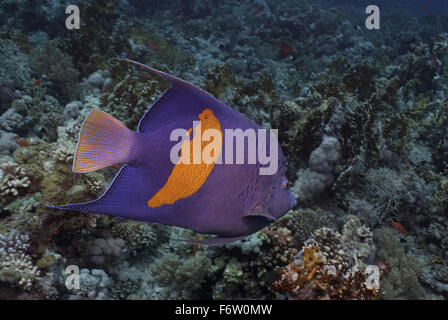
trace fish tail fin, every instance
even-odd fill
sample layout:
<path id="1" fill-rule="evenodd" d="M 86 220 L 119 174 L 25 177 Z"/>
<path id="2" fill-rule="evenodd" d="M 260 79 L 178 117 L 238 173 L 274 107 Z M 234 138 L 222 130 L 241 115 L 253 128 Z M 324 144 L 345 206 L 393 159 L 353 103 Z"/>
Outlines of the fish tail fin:
<path id="1" fill-rule="evenodd" d="M 84 122 L 81 129 L 73 163 L 73 171 L 79 173 L 85 173 L 94 171 L 106 167 L 118 164 L 129 162 L 131 155 L 131 151 L 134 145 L 136 134 L 124 126 L 121 122 L 110 115 L 102 111 L 93 109 Z"/>

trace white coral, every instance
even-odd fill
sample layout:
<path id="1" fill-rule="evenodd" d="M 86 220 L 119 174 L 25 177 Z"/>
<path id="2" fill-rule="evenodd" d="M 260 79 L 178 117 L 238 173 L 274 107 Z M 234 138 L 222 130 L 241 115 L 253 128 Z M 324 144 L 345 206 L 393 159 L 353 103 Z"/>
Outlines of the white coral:
<path id="1" fill-rule="evenodd" d="M 8 162 L 1 164 L 0 168 L 3 172 L 3 176 L 0 182 L 0 196 L 4 196 L 3 197 L 11 195 L 14 196 L 18 196 L 21 190 L 29 187 L 30 183 L 30 179 L 26 175 L 26 173 L 24 169 L 12 161 L 8 161 Z"/>
<path id="2" fill-rule="evenodd" d="M 70 146 L 62 144 L 58 146 L 59 147 L 55 150 L 54 155 L 56 160 L 63 162 L 71 162 L 73 161 L 74 153 L 75 146 Z"/>
<path id="3" fill-rule="evenodd" d="M 29 248 L 29 237 L 14 230 L 7 235 L 0 234 L 0 279 L 3 281 L 7 281 L 26 290 L 30 290 L 34 282 L 35 281 L 40 279 L 40 273 L 35 265 L 34 267 L 30 256 L 25 253 Z"/>
<path id="4" fill-rule="evenodd" d="M 57 128 L 58 135 L 58 139 L 57 144 L 58 146 L 54 154 L 56 160 L 64 162 L 73 162 L 74 153 L 76 148 L 76 140 L 78 136 L 80 129 L 80 123 L 77 121 L 71 121 L 65 126 L 61 126 Z"/>

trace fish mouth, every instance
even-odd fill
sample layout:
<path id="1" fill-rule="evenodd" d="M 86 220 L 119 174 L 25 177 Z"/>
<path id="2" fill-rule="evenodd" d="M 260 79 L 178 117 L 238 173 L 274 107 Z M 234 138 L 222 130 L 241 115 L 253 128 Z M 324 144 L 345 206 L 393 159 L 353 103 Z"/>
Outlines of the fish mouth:
<path id="1" fill-rule="evenodd" d="M 281 184 L 283 189 L 286 189 L 287 187 L 288 181 L 286 177 L 283 177 L 282 180 L 282 184 Z"/>
<path id="2" fill-rule="evenodd" d="M 292 208 L 296 205 L 296 201 L 295 197 L 293 193 L 289 191 L 290 195 L 290 209 Z"/>

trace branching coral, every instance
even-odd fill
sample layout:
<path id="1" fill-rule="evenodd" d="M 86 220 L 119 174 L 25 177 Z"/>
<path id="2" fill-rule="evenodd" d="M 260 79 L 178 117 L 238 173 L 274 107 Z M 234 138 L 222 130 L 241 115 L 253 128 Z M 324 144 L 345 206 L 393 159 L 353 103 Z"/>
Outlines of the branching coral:
<path id="1" fill-rule="evenodd" d="M 411 215 L 408 208 L 412 208 L 413 212 L 419 212 L 426 207 L 428 198 L 432 192 L 433 186 L 420 177 L 412 171 L 404 171 L 400 172 L 385 167 L 368 169 L 364 178 L 358 184 L 360 188 L 356 191 L 349 192 L 344 196 L 345 201 L 352 212 L 362 217 L 367 224 L 374 225 L 383 222 L 385 218 L 400 214 L 408 220 L 418 218 Z"/>
<path id="2" fill-rule="evenodd" d="M 98 172 L 91 172 L 93 173 L 86 174 L 84 179 L 86 187 L 86 190 L 89 194 L 94 195 L 98 195 L 104 191 L 107 186 L 104 175 Z"/>
<path id="3" fill-rule="evenodd" d="M 21 234 L 15 230 L 7 234 L 0 234 L 0 280 L 11 283 L 11 284 L 29 291 L 35 282 L 40 279 L 40 273 L 35 265 L 33 265 L 31 258 L 27 253 L 29 249 L 29 236 Z"/>
<path id="4" fill-rule="evenodd" d="M 25 171 L 22 167 L 11 161 L 0 164 L 0 168 L 3 172 L 3 177 L 0 182 L 0 197 L 4 200 L 12 198 L 10 197 L 15 197 L 22 193 L 25 189 L 29 187 L 31 182 Z"/>
<path id="5" fill-rule="evenodd" d="M 368 169 L 365 179 L 365 189 L 369 197 L 373 197 L 382 211 L 386 213 L 391 211 L 397 209 L 401 201 L 406 195 L 407 189 L 403 178 L 398 175 L 398 173 L 393 170 L 386 168 L 380 168 L 376 169 Z"/>

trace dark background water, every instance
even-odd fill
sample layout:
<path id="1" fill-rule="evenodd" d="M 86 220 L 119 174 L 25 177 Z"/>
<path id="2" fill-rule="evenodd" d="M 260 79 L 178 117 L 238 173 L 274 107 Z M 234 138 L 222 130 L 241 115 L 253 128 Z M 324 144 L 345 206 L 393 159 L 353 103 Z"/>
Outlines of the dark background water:
<path id="1" fill-rule="evenodd" d="M 351 7 L 363 10 L 369 5 L 375 5 L 379 6 L 380 10 L 389 12 L 392 11 L 397 11 L 400 13 L 411 13 L 415 15 L 424 15 L 430 13 L 435 13 L 441 15 L 448 15 L 448 0 L 318 0 L 313 2 L 319 3 L 324 7 Z"/>

